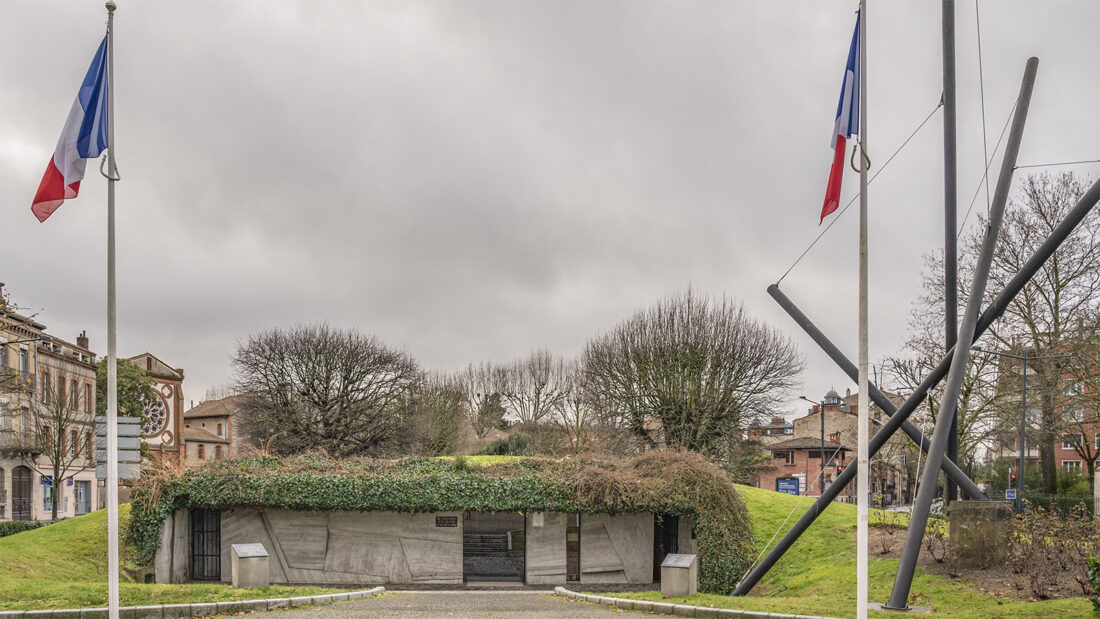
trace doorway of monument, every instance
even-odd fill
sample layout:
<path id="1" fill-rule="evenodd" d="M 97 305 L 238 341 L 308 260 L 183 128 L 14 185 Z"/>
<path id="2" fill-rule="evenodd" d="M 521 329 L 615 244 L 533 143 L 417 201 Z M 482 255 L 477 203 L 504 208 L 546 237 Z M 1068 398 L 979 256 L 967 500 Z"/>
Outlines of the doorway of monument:
<path id="1" fill-rule="evenodd" d="M 472 511 L 464 513 L 463 530 L 463 568 L 464 580 L 468 582 L 503 581 L 523 582 L 525 569 L 526 531 L 526 519 L 524 514 L 519 512 L 482 512 Z"/>

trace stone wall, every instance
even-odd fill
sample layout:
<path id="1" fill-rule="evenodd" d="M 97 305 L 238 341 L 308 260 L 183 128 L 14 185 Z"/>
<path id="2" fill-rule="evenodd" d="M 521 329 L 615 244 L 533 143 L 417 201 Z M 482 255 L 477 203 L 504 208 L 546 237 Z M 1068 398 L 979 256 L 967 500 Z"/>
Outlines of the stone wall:
<path id="1" fill-rule="evenodd" d="M 311 512 L 270 509 L 234 509 L 221 511 L 222 582 L 230 582 L 230 546 L 237 543 L 262 543 L 270 555 L 270 580 L 272 584 L 329 584 L 352 585 L 418 583 L 463 584 L 463 512 L 448 512 L 417 514 L 387 512 Z M 653 571 L 653 514 L 608 515 L 581 516 L 581 583 L 651 584 Z M 526 516 L 525 581 L 534 585 L 566 584 L 566 514 L 544 511 L 538 527 L 535 511 Z M 156 583 L 181 583 L 189 580 L 190 526 L 188 509 L 179 509 L 163 524 L 160 547 L 155 558 Z M 690 536 L 690 519 L 681 518 L 680 552 L 694 552 L 694 542 Z M 453 522 L 458 526 L 435 526 Z"/>
<path id="2" fill-rule="evenodd" d="M 580 552 L 582 583 L 617 584 L 651 584 L 653 576 L 654 532 L 653 515 L 649 513 L 635 514 L 581 516 Z"/>

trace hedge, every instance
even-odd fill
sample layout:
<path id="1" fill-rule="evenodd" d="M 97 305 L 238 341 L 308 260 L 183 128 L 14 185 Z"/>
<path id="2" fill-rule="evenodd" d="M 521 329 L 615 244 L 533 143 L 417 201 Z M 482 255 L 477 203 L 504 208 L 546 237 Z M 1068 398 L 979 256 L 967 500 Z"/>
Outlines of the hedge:
<path id="1" fill-rule="evenodd" d="M 463 459 L 337 460 L 319 456 L 303 456 L 281 459 L 266 455 L 214 463 L 198 470 L 147 477 L 135 493 L 126 539 L 139 550 L 141 561 L 151 562 L 158 548 L 161 525 L 177 508 L 273 508 L 316 511 L 389 511 L 418 513 L 440 511 L 550 511 L 589 514 L 641 512 L 692 516 L 695 526 L 701 591 L 728 594 L 750 565 L 755 550 L 748 512 L 725 474 L 697 454 L 655 451 L 627 460 L 581 459 L 563 461 L 531 458 L 471 467 Z"/>
<path id="2" fill-rule="evenodd" d="M 3 537 L 21 532 L 38 528 L 43 526 L 47 523 L 36 521 L 7 521 L 5 522 L 0 522 L 0 537 Z"/>

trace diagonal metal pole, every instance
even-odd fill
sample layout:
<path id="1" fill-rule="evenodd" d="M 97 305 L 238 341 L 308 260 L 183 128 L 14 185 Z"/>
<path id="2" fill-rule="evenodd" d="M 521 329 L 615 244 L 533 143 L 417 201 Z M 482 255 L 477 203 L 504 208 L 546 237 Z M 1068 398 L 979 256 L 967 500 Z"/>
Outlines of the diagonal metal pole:
<path id="1" fill-rule="evenodd" d="M 856 380 L 858 375 L 856 367 L 776 285 L 771 285 L 767 291 L 772 297 L 841 369 L 851 380 Z M 942 464 L 943 471 L 974 499 L 986 499 L 985 494 L 956 464 L 946 459 Z M 890 417 L 894 417 L 899 410 L 874 384 L 869 382 L 868 391 L 870 398 Z M 915 425 L 904 420 L 899 426 L 924 452 L 928 453 L 931 443 Z"/>
<path id="2" fill-rule="evenodd" d="M 1028 59 L 994 197 L 985 234 L 972 281 L 967 305 L 959 331 L 959 341 L 955 348 L 940 407 L 940 411 L 953 411 L 957 404 L 978 319 L 978 311 L 983 299 L 1001 225 L 1028 111 L 1039 60 L 1033 57 Z M 902 610 L 908 608 L 907 601 L 917 560 L 935 493 L 939 470 L 945 455 L 952 426 L 951 419 L 941 417 L 936 425 L 927 461 L 910 518 L 907 534 L 893 588 L 887 608 Z"/>
<path id="3" fill-rule="evenodd" d="M 1100 178 L 1082 196 L 1073 208 L 1007 284 L 1001 294 L 991 302 L 977 322 L 977 327 L 972 341 L 980 337 L 1007 309 L 1009 305 L 1049 258 L 1100 202 Z M 856 475 L 856 463 L 848 465 L 818 499 L 800 518 L 776 545 L 738 584 L 732 595 L 746 595 L 841 492 Z M 873 437 L 869 446 L 869 454 L 875 454 L 902 425 L 927 395 L 948 372 L 954 351 L 948 351 L 945 356 Z"/>

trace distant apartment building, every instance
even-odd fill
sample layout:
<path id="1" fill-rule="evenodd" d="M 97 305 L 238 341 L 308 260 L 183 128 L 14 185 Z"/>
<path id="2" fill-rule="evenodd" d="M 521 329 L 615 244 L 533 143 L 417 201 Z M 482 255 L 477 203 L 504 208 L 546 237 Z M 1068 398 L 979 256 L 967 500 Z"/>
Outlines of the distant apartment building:
<path id="1" fill-rule="evenodd" d="M 239 446 L 234 433 L 235 419 L 243 396 L 230 396 L 221 399 L 205 401 L 183 413 L 184 427 L 183 431 L 186 467 L 192 468 L 200 466 L 208 462 L 236 457 Z"/>
<path id="2" fill-rule="evenodd" d="M 73 343 L 46 333 L 46 326 L 20 313 L 12 305 L 0 304 L 0 520 L 48 520 L 56 501 L 59 517 L 77 516 L 95 509 L 100 489 L 95 477 L 94 455 L 95 355 L 90 349 L 86 333 L 81 333 Z M 62 430 L 52 434 L 63 438 L 62 446 L 69 464 L 62 479 L 52 480 L 52 464 L 42 448 L 41 431 L 50 429 L 51 418 L 65 418 L 68 422 Z M 68 412 L 63 416 L 51 416 L 52 407 L 62 407 Z"/>

